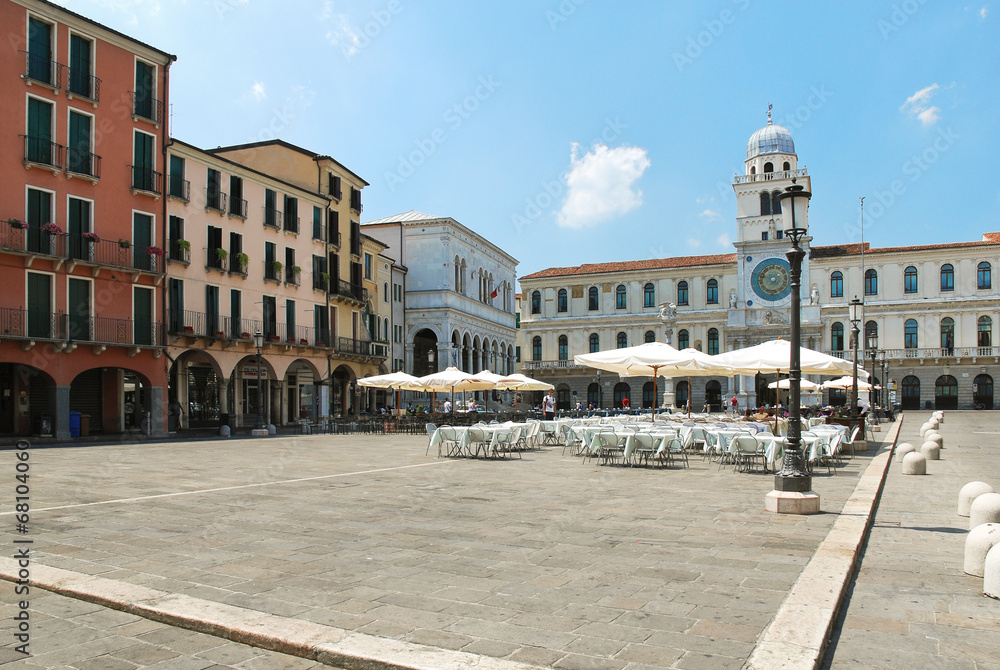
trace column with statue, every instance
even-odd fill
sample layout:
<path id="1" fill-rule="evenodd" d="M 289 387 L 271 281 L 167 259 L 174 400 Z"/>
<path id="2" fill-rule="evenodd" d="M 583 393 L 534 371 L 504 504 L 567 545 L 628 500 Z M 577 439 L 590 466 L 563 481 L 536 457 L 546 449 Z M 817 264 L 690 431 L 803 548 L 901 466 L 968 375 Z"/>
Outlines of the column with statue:
<path id="1" fill-rule="evenodd" d="M 659 316 L 664 326 L 665 343 L 672 346 L 672 340 L 676 318 L 676 304 L 668 302 L 659 305 L 660 312 Z M 675 395 L 673 379 L 669 377 L 664 377 L 663 408 L 670 408 L 674 406 L 675 402 Z"/>

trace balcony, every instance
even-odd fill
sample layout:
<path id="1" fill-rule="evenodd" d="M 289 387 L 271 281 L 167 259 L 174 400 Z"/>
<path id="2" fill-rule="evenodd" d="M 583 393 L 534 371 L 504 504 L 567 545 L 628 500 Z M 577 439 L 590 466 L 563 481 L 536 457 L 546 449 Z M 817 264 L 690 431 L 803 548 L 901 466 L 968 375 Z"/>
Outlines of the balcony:
<path id="1" fill-rule="evenodd" d="M 186 241 L 181 245 L 182 240 L 171 240 L 168 246 L 168 252 L 167 259 L 172 262 L 176 262 L 185 265 L 190 265 L 190 243 Z"/>
<path id="2" fill-rule="evenodd" d="M 209 248 L 207 251 L 206 266 L 206 270 L 216 270 L 224 273 L 228 271 L 228 254 L 225 249 L 217 248 Z"/>
<path id="3" fill-rule="evenodd" d="M 741 184 L 789 179 L 807 176 L 807 170 L 804 168 L 798 170 L 786 171 L 768 172 L 764 173 L 747 175 L 737 175 L 734 183 Z"/>
<path id="4" fill-rule="evenodd" d="M 80 149 L 66 148 L 67 157 L 66 168 L 67 175 L 77 175 L 82 176 L 96 182 L 100 179 L 101 157 L 88 151 L 78 150 Z"/>
<path id="5" fill-rule="evenodd" d="M 388 357 L 388 343 L 383 341 L 381 342 L 341 337 L 337 339 L 336 353 L 343 355 L 384 358 Z"/>
<path id="6" fill-rule="evenodd" d="M 330 340 L 329 331 L 305 326 L 290 326 L 284 323 L 268 322 L 264 320 L 233 317 L 188 310 L 167 310 L 167 331 L 175 340 L 180 337 L 201 338 L 211 341 L 221 340 L 230 345 L 242 342 L 252 347 L 254 333 L 261 332 L 264 336 L 265 346 L 276 345 L 291 347 L 316 347 L 325 348 Z"/>
<path id="7" fill-rule="evenodd" d="M 324 277 L 323 275 L 327 273 L 314 273 L 312 280 L 312 286 L 314 290 L 326 291 L 328 287 L 329 283 L 329 276 Z"/>
<path id="8" fill-rule="evenodd" d="M 2 307 L 0 311 L 0 338 L 20 340 L 65 340 L 75 343 L 88 343 L 107 346 L 165 346 L 165 333 L 162 323 L 140 322 L 130 319 L 74 315 L 60 312 L 54 313 L 38 310 Z"/>
<path id="9" fill-rule="evenodd" d="M 128 241 L 102 240 L 92 233 L 74 234 L 60 233 L 50 234 L 35 226 L 23 228 L 18 225 L 0 224 L 0 247 L 4 252 L 45 256 L 64 259 L 74 263 L 80 262 L 97 266 L 104 266 L 159 273 L 156 253 L 151 255 L 148 250 L 135 250 Z"/>
<path id="10" fill-rule="evenodd" d="M 57 90 L 61 87 L 61 69 L 58 63 L 49 58 L 27 52 L 28 51 L 18 51 L 25 56 L 25 74 L 22 76 L 28 84 L 35 83 L 40 83 Z"/>
<path id="11" fill-rule="evenodd" d="M 20 135 L 24 143 L 23 163 L 26 167 L 39 166 L 56 171 L 62 170 L 64 147 L 45 138 Z"/>
<path id="12" fill-rule="evenodd" d="M 161 123 L 163 110 L 163 102 L 154 98 L 150 93 L 138 93 L 134 91 L 130 91 L 132 98 L 133 120 L 143 119 L 151 122 L 158 126 Z"/>
<path id="13" fill-rule="evenodd" d="M 290 285 L 299 286 L 300 282 L 301 268 L 298 272 L 294 271 L 297 266 L 290 267 L 285 267 L 285 283 Z"/>
<path id="14" fill-rule="evenodd" d="M 367 302 L 368 298 L 368 291 L 360 285 L 353 284 L 343 280 L 337 280 L 333 287 L 332 292 L 335 296 L 358 302 Z"/>
<path id="15" fill-rule="evenodd" d="M 281 283 L 281 270 L 275 266 L 275 262 L 270 262 L 272 263 L 265 262 L 265 266 L 264 277 L 265 281 L 271 281 L 277 283 Z"/>
<path id="16" fill-rule="evenodd" d="M 578 371 L 584 369 L 593 369 L 586 366 L 577 365 L 573 360 L 544 360 L 542 361 L 522 361 L 520 364 L 524 370 L 542 371 L 546 372 L 569 371 Z"/>
<path id="17" fill-rule="evenodd" d="M 210 188 L 206 188 L 206 192 L 205 211 L 215 211 L 219 213 L 226 213 L 227 199 L 227 194 L 218 191 Z"/>
<path id="18" fill-rule="evenodd" d="M 300 224 L 300 218 L 296 216 L 290 216 L 286 211 L 284 218 L 284 229 L 289 232 L 298 233 Z"/>
<path id="19" fill-rule="evenodd" d="M 885 349 L 886 360 L 897 361 L 915 361 L 949 359 L 966 359 L 991 358 L 1000 360 L 1000 346 L 976 346 L 972 347 L 941 347 L 919 348 Z M 859 367 L 870 366 L 872 356 L 859 349 L 858 356 Z M 852 361 L 853 351 L 828 351 L 829 354 Z"/>
<path id="20" fill-rule="evenodd" d="M 338 231 L 334 231 L 329 234 L 329 244 L 338 248 L 341 246 L 341 233 Z"/>
<path id="21" fill-rule="evenodd" d="M 245 278 L 248 276 L 248 266 L 249 260 L 241 256 L 239 252 L 235 254 L 230 254 L 229 261 L 229 273 L 232 274 L 239 275 Z"/>
<path id="22" fill-rule="evenodd" d="M 130 165 L 131 171 L 131 188 L 133 195 L 137 193 L 144 193 L 153 195 L 158 198 L 162 193 L 162 188 L 163 174 L 143 166 Z"/>
<path id="23" fill-rule="evenodd" d="M 229 203 L 229 216 L 236 217 L 245 220 L 247 217 L 247 211 L 248 205 L 247 200 L 240 198 L 230 198 Z"/>
<path id="24" fill-rule="evenodd" d="M 186 203 L 190 201 L 190 182 L 181 178 L 180 176 L 171 174 L 168 178 L 168 196 L 182 201 Z"/>
<path id="25" fill-rule="evenodd" d="M 80 69 L 67 68 L 68 77 L 67 92 L 67 97 L 75 96 L 86 99 L 96 104 L 100 98 L 100 93 L 101 79 L 92 75 L 89 71 Z"/>
<path id="26" fill-rule="evenodd" d="M 273 208 L 264 207 L 264 226 L 278 230 L 281 228 L 282 212 Z"/>

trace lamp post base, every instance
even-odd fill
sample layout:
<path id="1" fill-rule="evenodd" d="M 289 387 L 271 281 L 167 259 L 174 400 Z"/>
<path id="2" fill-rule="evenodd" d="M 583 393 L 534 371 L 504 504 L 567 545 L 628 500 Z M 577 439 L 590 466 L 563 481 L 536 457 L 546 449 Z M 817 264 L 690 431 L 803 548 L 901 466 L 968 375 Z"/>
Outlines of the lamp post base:
<path id="1" fill-rule="evenodd" d="M 258 429 L 253 429 L 251 433 L 251 437 L 266 437 L 270 434 L 267 428 L 260 428 Z"/>
<path id="2" fill-rule="evenodd" d="M 820 513 L 820 495 L 811 490 L 804 492 L 775 490 L 765 495 L 765 511 L 780 514 L 796 514 L 801 515 Z"/>

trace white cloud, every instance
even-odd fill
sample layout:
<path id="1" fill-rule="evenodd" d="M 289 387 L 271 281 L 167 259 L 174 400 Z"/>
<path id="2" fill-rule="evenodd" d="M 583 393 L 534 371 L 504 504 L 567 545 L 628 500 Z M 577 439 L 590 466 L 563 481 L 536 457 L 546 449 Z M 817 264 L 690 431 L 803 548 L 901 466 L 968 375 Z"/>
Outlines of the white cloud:
<path id="1" fill-rule="evenodd" d="M 731 250 L 732 242 L 730 235 L 727 233 L 722 233 L 716 238 L 716 242 L 722 247 L 728 250 Z"/>
<path id="2" fill-rule="evenodd" d="M 984 7 L 981 8 L 980 12 L 979 12 L 982 19 L 986 18 L 989 12 L 988 13 L 988 8 L 984 6 Z"/>
<path id="3" fill-rule="evenodd" d="M 702 246 L 702 241 L 697 238 L 687 238 L 686 242 L 687 242 L 688 246 L 694 248 L 698 248 Z"/>
<path id="4" fill-rule="evenodd" d="M 720 220 L 723 218 L 720 212 L 710 209 L 704 209 L 698 216 L 708 221 Z"/>
<path id="5" fill-rule="evenodd" d="M 333 46 L 338 47 L 345 56 L 349 58 L 357 54 L 360 48 L 361 40 L 359 34 L 351 24 L 346 14 L 332 14 L 332 8 L 328 2 L 323 11 L 322 18 L 332 24 L 326 34 L 326 38 Z"/>
<path id="6" fill-rule="evenodd" d="M 638 147 L 626 146 L 611 148 L 599 143 L 583 156 L 579 156 L 580 146 L 575 142 L 571 146 L 571 167 L 565 179 L 568 187 L 567 197 L 556 219 L 560 227 L 579 228 L 592 227 L 611 220 L 636 208 L 642 204 L 642 192 L 632 187 L 650 165 L 646 150 Z"/>
<path id="7" fill-rule="evenodd" d="M 940 108 L 936 106 L 929 106 L 930 100 L 941 88 L 937 82 L 916 92 L 908 98 L 900 108 L 902 110 L 921 121 L 922 124 L 926 126 L 932 125 L 940 119 Z"/>
<path id="8" fill-rule="evenodd" d="M 254 82 L 251 88 L 251 94 L 255 100 L 260 101 L 266 97 L 266 93 L 265 86 L 263 82 Z"/>

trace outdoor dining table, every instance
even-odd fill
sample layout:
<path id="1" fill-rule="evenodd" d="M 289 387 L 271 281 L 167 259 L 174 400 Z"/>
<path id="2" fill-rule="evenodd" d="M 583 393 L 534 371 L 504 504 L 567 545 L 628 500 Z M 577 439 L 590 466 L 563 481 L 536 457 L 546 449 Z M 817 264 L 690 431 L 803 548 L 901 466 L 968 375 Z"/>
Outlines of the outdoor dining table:
<path id="1" fill-rule="evenodd" d="M 501 437 L 507 435 L 517 427 L 527 428 L 529 424 L 523 423 L 506 422 L 502 424 L 489 424 L 461 427 L 440 426 L 433 434 L 430 440 L 430 447 L 439 447 L 440 455 L 440 447 L 447 438 L 453 437 L 456 445 L 445 454 L 449 457 L 462 456 L 476 457 L 479 453 L 473 454 L 468 441 L 469 429 L 478 429 L 490 436 L 490 443 L 487 449 L 487 453 L 495 451 L 498 442 Z"/>

